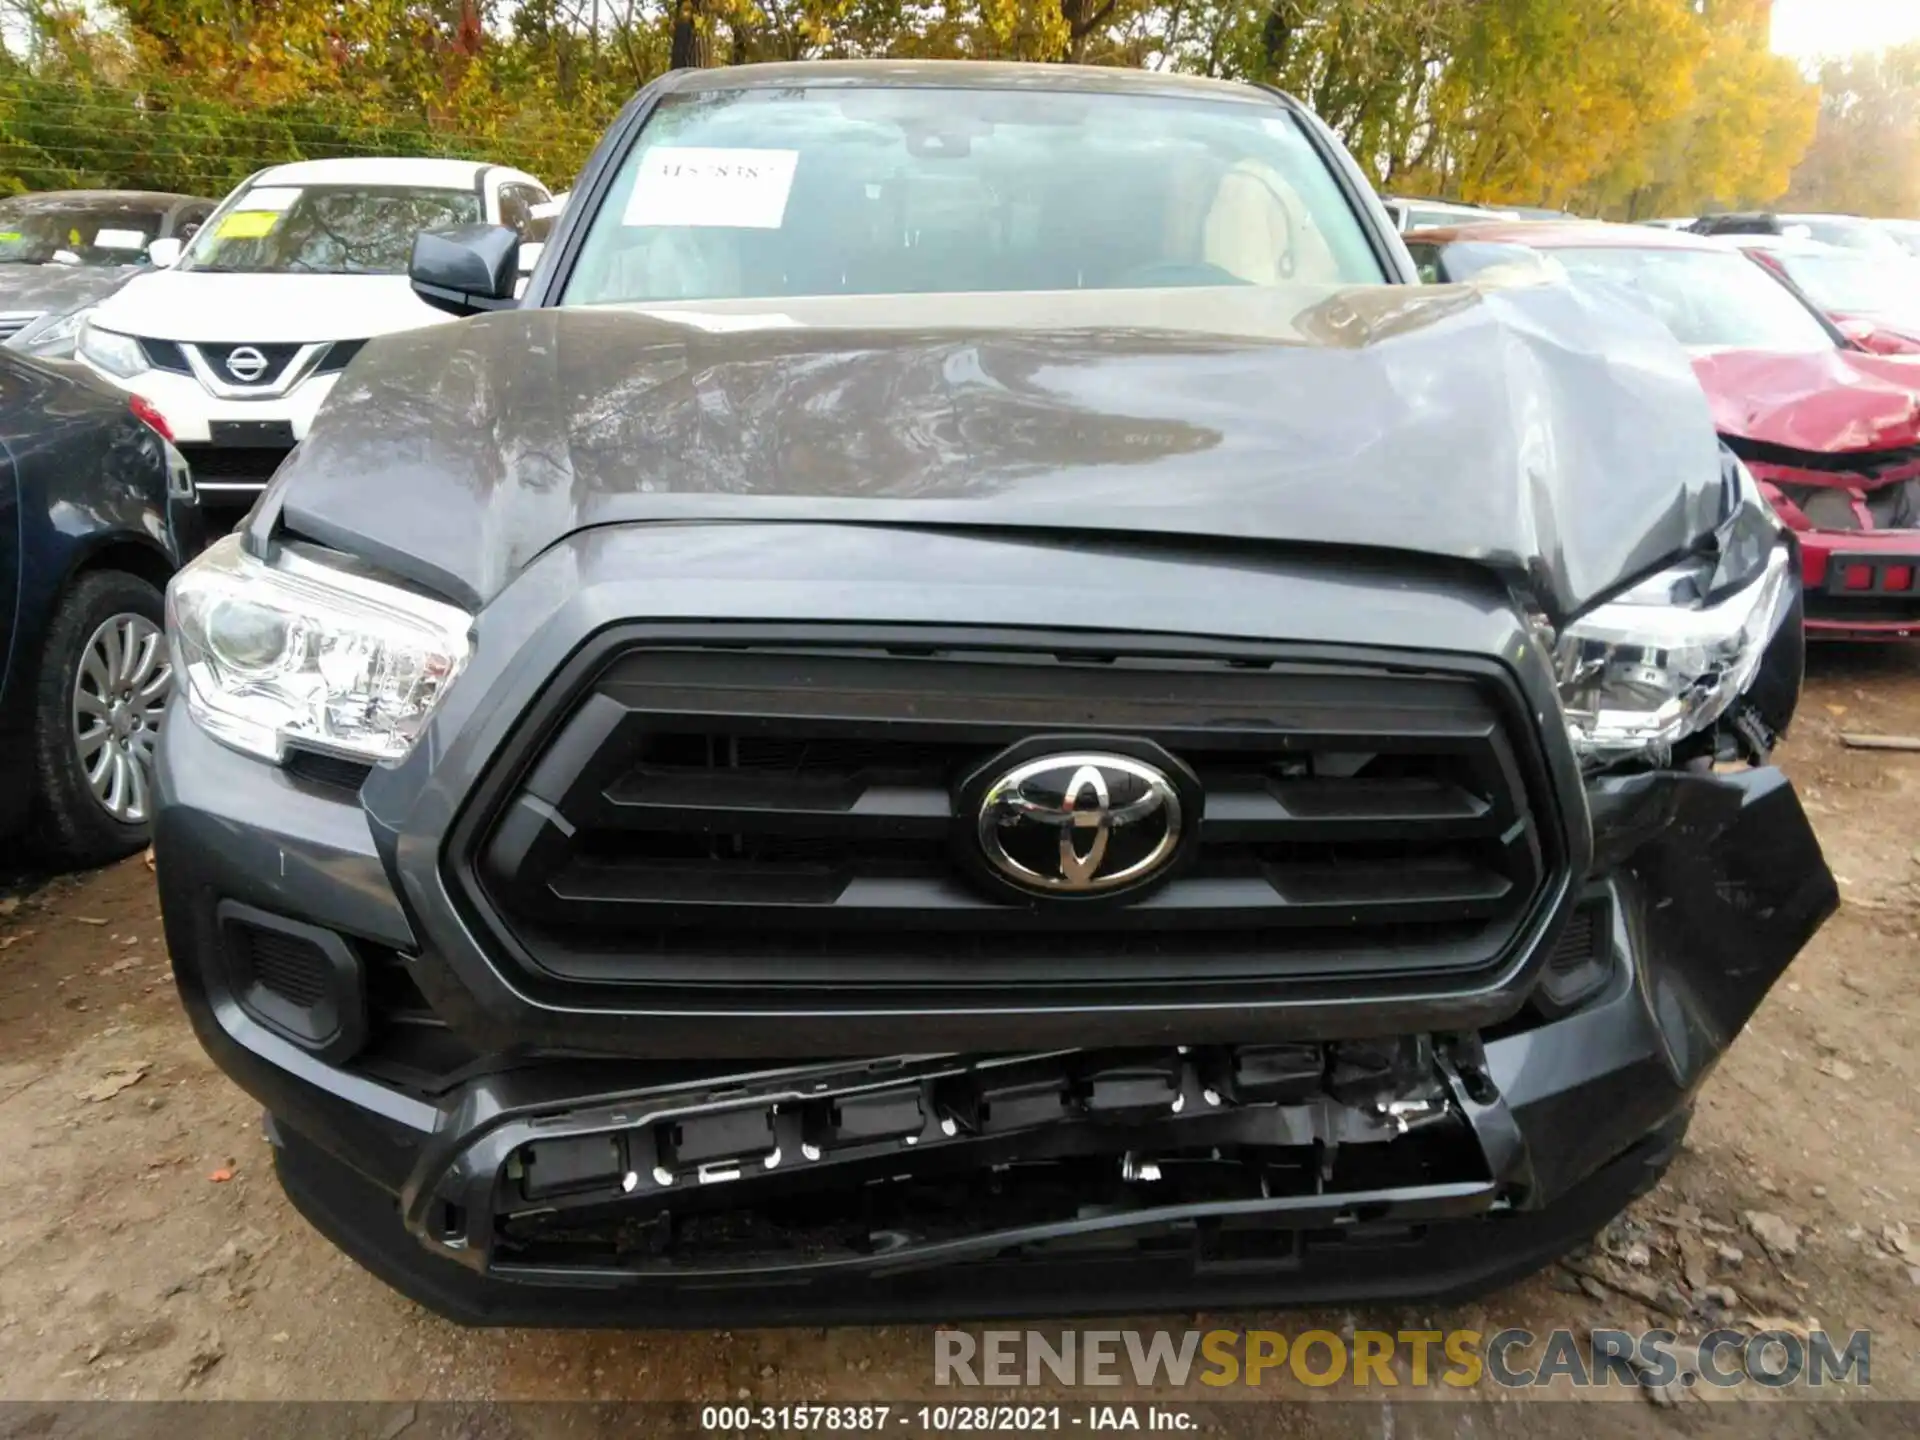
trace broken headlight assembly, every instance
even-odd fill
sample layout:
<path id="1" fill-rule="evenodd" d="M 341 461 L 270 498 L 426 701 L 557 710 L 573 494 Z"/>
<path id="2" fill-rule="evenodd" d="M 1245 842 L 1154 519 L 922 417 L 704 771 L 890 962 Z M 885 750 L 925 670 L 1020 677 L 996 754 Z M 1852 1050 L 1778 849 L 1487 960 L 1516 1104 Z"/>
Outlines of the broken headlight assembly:
<path id="1" fill-rule="evenodd" d="M 247 554 L 237 534 L 224 537 L 176 576 L 167 594 L 168 629 L 176 675 L 183 681 L 188 710 L 205 730 L 236 749 L 278 762 L 292 749 L 320 750 L 370 762 L 396 761 L 407 754 L 441 696 L 467 662 L 471 618 L 466 612 L 365 573 L 339 557 L 282 544 L 272 564 Z"/>
<path id="2" fill-rule="evenodd" d="M 1780 626 L 1796 608 L 1797 560 L 1794 549 L 1745 467 L 1729 456 L 1730 512 L 1707 549 L 1640 582 L 1569 622 L 1551 639 L 1554 665 L 1567 726 L 1583 764 L 1593 768 L 1631 759 L 1663 764 L 1681 742 L 1712 730 L 1752 686 Z"/>

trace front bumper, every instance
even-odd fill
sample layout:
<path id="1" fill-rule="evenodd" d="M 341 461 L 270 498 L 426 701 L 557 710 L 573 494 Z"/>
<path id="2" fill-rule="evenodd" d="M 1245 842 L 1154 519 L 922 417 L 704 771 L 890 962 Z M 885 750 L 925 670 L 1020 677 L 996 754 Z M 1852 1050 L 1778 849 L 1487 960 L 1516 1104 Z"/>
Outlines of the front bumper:
<path id="1" fill-rule="evenodd" d="M 685 1324 L 1004 1314 L 1453 1293 L 1505 1279 L 1590 1233 L 1658 1171 L 1706 1074 L 1838 899 L 1815 838 L 1780 772 L 1674 773 L 1583 781 L 1568 746 L 1543 735 L 1533 802 L 1544 870 L 1497 962 L 1453 983 L 1388 984 L 1347 961 L 1331 985 L 1260 970 L 1224 998 L 1174 948 L 1149 1001 L 1094 976 L 1068 999 L 1003 975 L 959 1006 L 864 998 L 858 951 L 839 984 L 794 993 L 725 976 L 692 998 L 623 985 L 533 984 L 486 935 L 447 877 L 466 816 L 483 807 L 488 783 L 564 746 L 516 748 L 549 707 L 574 703 L 567 675 L 597 639 L 644 621 L 656 649 L 824 653 L 821 632 L 864 636 L 869 647 L 957 649 L 950 619 L 1027 646 L 1100 618 L 1136 650 L 1205 647 L 1164 691 L 1182 708 L 1203 697 L 1212 734 L 1245 689 L 1206 690 L 1220 654 L 1266 647 L 1280 615 L 1330 670 L 1367 656 L 1501 664 L 1522 699 L 1514 734 L 1557 711 L 1551 675 L 1501 590 L 1396 567 L 1393 580 L 1330 558 L 1223 567 L 1215 557 L 1118 548 L 1063 566 L 1050 546 L 909 530 L 744 525 L 601 527 L 548 550 L 479 614 L 471 662 L 405 763 L 346 786 L 235 754 L 201 732 L 177 697 L 160 745 L 155 853 L 179 991 L 205 1048 L 270 1111 L 288 1191 L 322 1229 L 405 1292 L 466 1321 Z M 265 919 L 362 984 L 363 1014 L 302 1038 L 262 1006 L 258 966 L 286 960 L 277 941 L 241 964 L 230 935 Z M 1012 916 L 999 933 L 1065 933 L 1059 918 Z M 1293 708 L 1286 733 L 1309 737 L 1332 724 Z M 921 719 L 950 691 L 903 686 Z M 1124 713 L 1079 696 L 1079 723 Z M 1262 966 L 1299 948 L 1279 940 L 1251 957 Z"/>
<path id="2" fill-rule="evenodd" d="M 1893 641 L 1920 639 L 1920 530 L 1843 532 L 1817 531 L 1800 532 L 1806 609 L 1806 629 L 1809 637 L 1832 640 Z"/>
<path id="3" fill-rule="evenodd" d="M 1805 599 L 1805 628 L 1808 638 L 1841 641 L 1900 641 L 1920 638 L 1920 530 L 1899 527 L 1881 528 L 1868 502 L 1868 490 L 1832 489 L 1831 496 L 1844 498 L 1859 528 L 1819 528 L 1780 488 L 1782 484 L 1809 479 L 1808 472 L 1757 462 L 1753 469 L 1770 504 L 1794 532 L 1800 548 Z"/>
<path id="4" fill-rule="evenodd" d="M 228 399 L 210 394 L 194 376 L 153 368 L 131 378 L 116 376 L 82 360 L 90 372 L 106 383 L 150 401 L 163 416 L 181 453 L 187 458 L 202 505 L 215 516 L 221 530 L 229 527 L 254 504 L 287 454 L 306 435 L 319 408 L 339 378 L 338 372 L 310 375 L 283 394 L 258 398 Z"/>
<path id="5" fill-rule="evenodd" d="M 469 1323 L 661 1324 L 791 1323 L 1453 1295 L 1506 1281 L 1579 1241 L 1658 1176 L 1699 1085 L 1778 976 L 1837 902 L 1835 887 L 1789 784 L 1776 770 L 1601 780 L 1587 790 L 1595 840 L 1587 894 L 1606 900 L 1609 978 L 1603 990 L 1554 1020 L 1530 1006 L 1477 1035 L 1434 1037 L 1426 1108 L 1403 1135 L 1381 1102 L 1327 1095 L 1271 1101 L 1220 1094 L 1206 1046 L 1173 1063 L 1182 1106 L 1100 1120 L 1082 1107 L 998 1135 L 961 1133 L 963 1177 L 1071 1152 L 1112 1173 L 1137 1158 L 1229 1140 L 1316 1158 L 1339 1152 L 1358 1158 L 1257 1197 L 1157 1200 L 1152 1183 L 1122 1186 L 1130 1204 L 1072 1205 L 942 1233 L 887 1232 L 867 1253 L 823 1241 L 812 1251 L 781 1246 L 728 1263 L 618 1248 L 594 1260 L 525 1243 L 527 1216 L 576 1204 L 598 1223 L 658 1212 L 668 1191 L 748 1209 L 808 1189 L 839 1194 L 824 1167 L 850 1162 L 848 1181 L 942 1165 L 941 1077 L 1011 1057 L 905 1056 L 874 1068 L 842 1061 L 781 1066 L 497 1052 L 426 1087 L 395 1084 L 352 1062 L 333 1065 L 261 1025 L 226 984 L 211 900 L 237 902 L 403 952 L 417 943 L 361 807 L 226 751 L 187 722 L 166 729 L 158 844 L 163 905 L 179 988 L 202 1044 L 273 1116 L 280 1173 L 294 1202 L 345 1251 L 419 1302 Z M 824 1099 L 877 1087 L 926 1097 L 916 1120 L 859 1149 L 809 1156 L 800 1116 Z M 519 1192 L 529 1145 L 585 1139 L 613 1145 L 618 1164 L 557 1205 Z M 763 1111 L 780 1161 L 769 1168 L 764 1145 L 724 1140 L 704 1153 L 682 1132 L 678 1157 L 637 1146 L 691 1115 L 750 1119 Z M 1141 1058 L 1134 1051 L 1026 1057 L 1029 1064 L 1125 1068 Z"/>
<path id="6" fill-rule="evenodd" d="M 309 376 L 283 394 L 253 398 L 225 399 L 209 393 L 193 375 L 153 368 L 131 377 L 116 376 L 82 359 L 82 363 L 105 383 L 150 401 L 165 417 L 177 443 L 184 445 L 204 445 L 212 442 L 214 425 L 225 422 L 249 424 L 282 423 L 290 427 L 294 440 L 303 439 L 321 405 L 339 378 L 338 371 Z"/>

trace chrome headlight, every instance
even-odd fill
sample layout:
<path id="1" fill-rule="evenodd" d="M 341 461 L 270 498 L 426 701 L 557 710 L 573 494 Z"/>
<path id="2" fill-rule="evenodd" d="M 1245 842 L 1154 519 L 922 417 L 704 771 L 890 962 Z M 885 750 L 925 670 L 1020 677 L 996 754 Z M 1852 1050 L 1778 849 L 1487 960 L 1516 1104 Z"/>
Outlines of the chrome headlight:
<path id="1" fill-rule="evenodd" d="M 78 332 L 90 311 L 86 306 L 66 313 L 45 315 L 5 342 L 5 347 L 38 357 L 67 358 L 74 353 Z"/>
<path id="2" fill-rule="evenodd" d="M 469 658 L 469 614 L 312 553 L 285 546 L 272 566 L 245 553 L 236 534 L 222 538 L 176 576 L 168 592 L 168 626 L 176 674 L 184 677 L 188 710 L 205 729 L 232 747 L 279 762 L 291 747 L 313 748 L 375 761 L 394 761 L 406 756 L 438 701 Z"/>
<path id="3" fill-rule="evenodd" d="M 76 345 L 77 353 L 109 373 L 124 378 L 135 376 L 149 368 L 144 352 L 134 337 L 98 327 L 89 314 L 80 321 Z"/>
<path id="4" fill-rule="evenodd" d="M 1556 644 L 1556 666 L 1568 729 L 1583 758 L 1603 762 L 1666 747 L 1715 723 L 1752 682 L 1790 591 L 1790 554 L 1783 544 L 1771 553 L 1759 578 L 1714 602 L 1689 596 L 1699 576 L 1687 567 L 1667 571 L 1581 617 L 1562 632 Z"/>
<path id="5" fill-rule="evenodd" d="M 1733 505 L 1712 550 L 1653 576 L 1570 622 L 1553 641 L 1555 668 L 1568 730 L 1583 761 L 1595 765 L 1643 755 L 1656 758 L 1676 743 L 1715 724 L 1749 688 L 1795 593 L 1794 554 L 1745 467 L 1733 460 L 1728 473 Z"/>

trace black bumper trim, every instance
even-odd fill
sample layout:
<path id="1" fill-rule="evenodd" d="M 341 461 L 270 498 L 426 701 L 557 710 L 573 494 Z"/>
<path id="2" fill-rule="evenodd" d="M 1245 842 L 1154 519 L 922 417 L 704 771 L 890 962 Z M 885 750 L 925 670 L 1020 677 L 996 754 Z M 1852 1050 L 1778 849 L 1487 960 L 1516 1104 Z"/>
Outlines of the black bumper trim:
<path id="1" fill-rule="evenodd" d="M 665 1277 L 598 1289 L 489 1277 L 422 1249 L 404 1229 L 396 1200 L 282 1126 L 275 1131 L 277 1173 L 292 1203 L 322 1234 L 393 1288 L 438 1314 L 469 1325 L 554 1325 L 641 1328 L 931 1321 L 1395 1300 L 1457 1301 L 1512 1283 L 1585 1241 L 1632 1199 L 1652 1188 L 1676 1151 L 1686 1123 L 1683 1115 L 1608 1164 L 1578 1189 L 1548 1208 L 1463 1220 L 1435 1219 L 1405 1243 L 1304 1250 L 1297 1266 L 1201 1269 L 1190 1256 L 1090 1255 L 965 1264 L 904 1273 L 769 1280 L 725 1288 Z"/>

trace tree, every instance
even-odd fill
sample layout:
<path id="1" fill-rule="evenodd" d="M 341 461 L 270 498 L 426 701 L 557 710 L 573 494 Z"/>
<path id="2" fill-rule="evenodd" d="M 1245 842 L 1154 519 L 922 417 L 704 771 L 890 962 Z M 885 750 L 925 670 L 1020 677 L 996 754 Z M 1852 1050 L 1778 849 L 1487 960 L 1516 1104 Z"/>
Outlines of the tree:
<path id="1" fill-rule="evenodd" d="M 1597 211 L 1631 219 L 1764 204 L 1785 192 L 1793 168 L 1813 137 L 1819 93 L 1788 59 L 1770 53 L 1763 11 L 1753 0 L 1716 0 L 1704 15 L 1708 47 L 1694 74 L 1692 103 L 1663 123 L 1647 127 L 1634 144 L 1587 187 L 1583 200 Z"/>
<path id="2" fill-rule="evenodd" d="M 263 163 L 314 155 L 404 153 L 486 156 L 567 181 L 624 99 L 668 66 L 870 56 L 1035 60 L 1154 66 L 1267 82 L 1294 92 L 1327 121 L 1384 187 L 1486 201 L 1577 206 L 1627 216 L 1770 198 L 1781 189 L 1812 135 L 1814 91 L 1766 48 L 1766 0 L 3 0 L 19 52 L 0 77 L 0 186 L 100 183 L 219 190 Z M 1821 151 L 1803 184 L 1827 188 L 1868 162 L 1863 142 L 1897 110 L 1892 79 L 1843 70 L 1832 76 Z"/>
<path id="3" fill-rule="evenodd" d="M 1920 43 L 1825 63 L 1820 74 L 1821 97 L 1817 133 L 1803 163 L 1793 173 L 1789 201 L 1795 209 L 1899 217 L 1920 217 Z"/>
<path id="4" fill-rule="evenodd" d="M 673 68 L 705 67 L 713 64 L 713 19 L 704 0 L 676 0 L 673 21 L 670 63 Z"/>

